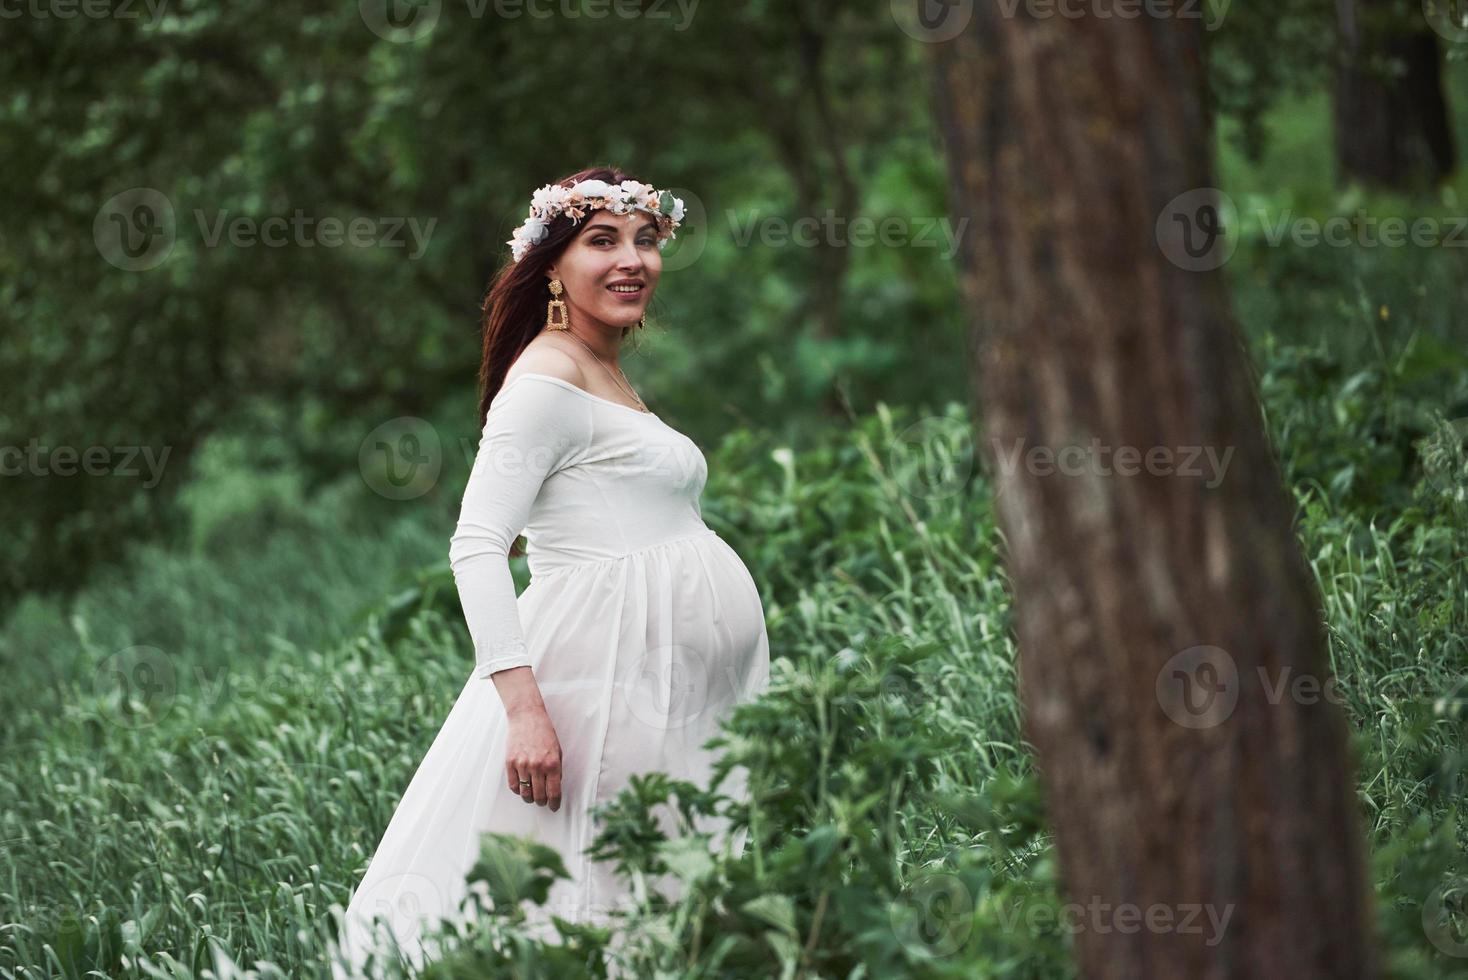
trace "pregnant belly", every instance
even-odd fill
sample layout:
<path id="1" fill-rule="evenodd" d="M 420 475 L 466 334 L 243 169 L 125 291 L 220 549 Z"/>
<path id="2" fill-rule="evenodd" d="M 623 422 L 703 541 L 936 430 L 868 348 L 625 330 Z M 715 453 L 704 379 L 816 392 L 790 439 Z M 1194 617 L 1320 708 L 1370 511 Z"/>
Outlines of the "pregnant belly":
<path id="1" fill-rule="evenodd" d="M 659 770 L 698 782 L 706 776 L 711 759 L 702 747 L 739 703 L 751 701 L 768 685 L 769 653 L 762 604 L 754 580 L 732 547 L 711 535 L 538 580 L 522 596 L 521 608 L 534 674 L 564 753 L 566 784 L 580 805 L 613 797 L 631 773 Z"/>
<path id="2" fill-rule="evenodd" d="M 747 567 L 731 546 L 721 538 L 713 536 L 710 540 L 724 570 L 720 585 L 720 606 L 732 632 L 751 646 L 763 638 L 766 630 L 763 606 L 758 589 Z"/>
<path id="3" fill-rule="evenodd" d="M 750 683 L 752 674 L 767 670 L 768 644 L 762 603 L 753 578 L 733 548 L 714 533 L 533 579 L 517 603 L 535 675 L 541 683 L 574 682 L 580 687 L 625 681 L 627 674 L 682 672 L 706 678 L 692 682 L 715 697 L 736 695 Z M 665 677 L 660 683 L 686 686 Z"/>
<path id="4" fill-rule="evenodd" d="M 629 599 L 628 611 L 642 624 L 640 649 L 624 651 L 628 658 L 618 684 L 630 713 L 664 737 L 673 737 L 689 751 L 710 734 L 736 704 L 753 698 L 768 678 L 768 643 L 761 599 L 752 577 L 731 546 L 713 534 L 685 543 L 665 554 L 668 564 L 654 563 L 639 571 L 647 577 L 645 619 L 639 597 Z"/>

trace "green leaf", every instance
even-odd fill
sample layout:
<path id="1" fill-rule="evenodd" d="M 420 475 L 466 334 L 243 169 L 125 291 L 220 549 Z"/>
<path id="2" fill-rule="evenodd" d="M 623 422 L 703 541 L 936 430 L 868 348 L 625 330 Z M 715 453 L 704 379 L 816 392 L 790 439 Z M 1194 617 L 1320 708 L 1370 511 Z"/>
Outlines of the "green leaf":
<path id="1" fill-rule="evenodd" d="M 484 881 L 496 909 L 516 909 L 522 901 L 529 899 L 539 904 L 546 901 L 555 879 L 570 877 L 559 852 L 553 848 L 527 837 L 500 833 L 488 833 L 482 836 L 480 857 L 469 874 L 468 881 Z"/>
<path id="2" fill-rule="evenodd" d="M 785 934 L 793 938 L 797 935 L 794 902 L 787 896 L 779 894 L 767 894 L 748 901 L 741 906 L 741 911 L 781 930 Z"/>
<path id="3" fill-rule="evenodd" d="M 668 870 L 686 883 L 693 883 L 706 877 L 715 867 L 713 858 L 709 853 L 704 839 L 700 837 L 682 837 L 663 842 L 656 849 L 659 856 L 666 865 Z"/>

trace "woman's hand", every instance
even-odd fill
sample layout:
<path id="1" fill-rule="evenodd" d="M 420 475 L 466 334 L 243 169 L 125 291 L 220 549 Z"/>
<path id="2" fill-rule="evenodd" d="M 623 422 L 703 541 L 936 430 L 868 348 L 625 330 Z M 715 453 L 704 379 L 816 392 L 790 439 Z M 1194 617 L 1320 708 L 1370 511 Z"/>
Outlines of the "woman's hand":
<path id="1" fill-rule="evenodd" d="M 553 812 L 559 809 L 561 800 L 562 756 L 560 744 L 549 716 L 543 709 L 537 712 L 525 712 L 510 716 L 506 760 L 506 771 L 511 789 L 519 794 L 524 801 L 550 807 Z"/>
<path id="2" fill-rule="evenodd" d="M 509 787 L 524 800 L 558 811 L 561 804 L 562 758 L 561 746 L 529 667 L 516 667 L 491 674 L 506 707 L 508 719 L 508 735 L 505 765 Z"/>

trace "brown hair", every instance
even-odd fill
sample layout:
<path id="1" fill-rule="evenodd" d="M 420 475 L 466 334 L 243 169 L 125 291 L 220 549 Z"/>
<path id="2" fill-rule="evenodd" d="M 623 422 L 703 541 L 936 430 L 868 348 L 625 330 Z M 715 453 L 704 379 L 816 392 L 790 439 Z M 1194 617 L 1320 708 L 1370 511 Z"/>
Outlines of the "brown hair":
<path id="1" fill-rule="evenodd" d="M 518 263 L 509 258 L 495 277 L 482 302 L 482 357 L 479 375 L 479 426 L 485 425 L 491 402 L 500 389 L 510 366 L 535 336 L 544 329 L 547 303 L 552 299 L 545 271 L 563 252 L 585 223 L 560 213 L 548 223 L 546 236 L 527 251 Z M 556 182 L 567 188 L 583 180 L 602 180 L 612 184 L 638 179 L 616 167 L 598 167 L 583 170 Z M 624 338 L 633 327 L 623 329 Z"/>
<path id="2" fill-rule="evenodd" d="M 509 256 L 489 287 L 482 302 L 482 356 L 479 374 L 479 423 L 481 430 L 486 423 L 490 405 L 502 386 L 510 366 L 534 338 L 544 329 L 547 303 L 552 299 L 545 271 L 563 252 L 585 223 L 560 213 L 548 223 L 545 237 L 527 251 L 518 263 Z M 595 167 L 582 170 L 556 182 L 568 188 L 581 181 L 595 179 L 614 184 L 637 178 L 616 167 Z M 518 538 L 511 545 L 509 556 L 516 557 L 525 553 Z M 623 329 L 623 339 L 634 327 Z"/>

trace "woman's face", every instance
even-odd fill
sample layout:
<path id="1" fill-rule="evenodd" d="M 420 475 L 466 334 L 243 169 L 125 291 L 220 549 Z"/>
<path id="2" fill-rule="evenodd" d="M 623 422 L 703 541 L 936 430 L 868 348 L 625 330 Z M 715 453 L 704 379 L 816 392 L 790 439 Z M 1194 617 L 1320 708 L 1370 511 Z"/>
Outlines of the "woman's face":
<path id="1" fill-rule="evenodd" d="M 588 213 L 583 226 L 558 259 L 547 270 L 548 277 L 561 279 L 565 292 L 560 298 L 566 302 L 572 323 L 602 329 L 620 329 L 635 325 L 643 315 L 656 287 L 662 264 L 654 219 L 647 213 L 637 209 L 627 214 L 617 214 L 599 209 Z M 638 285 L 636 289 L 614 290 L 613 284 Z"/>

